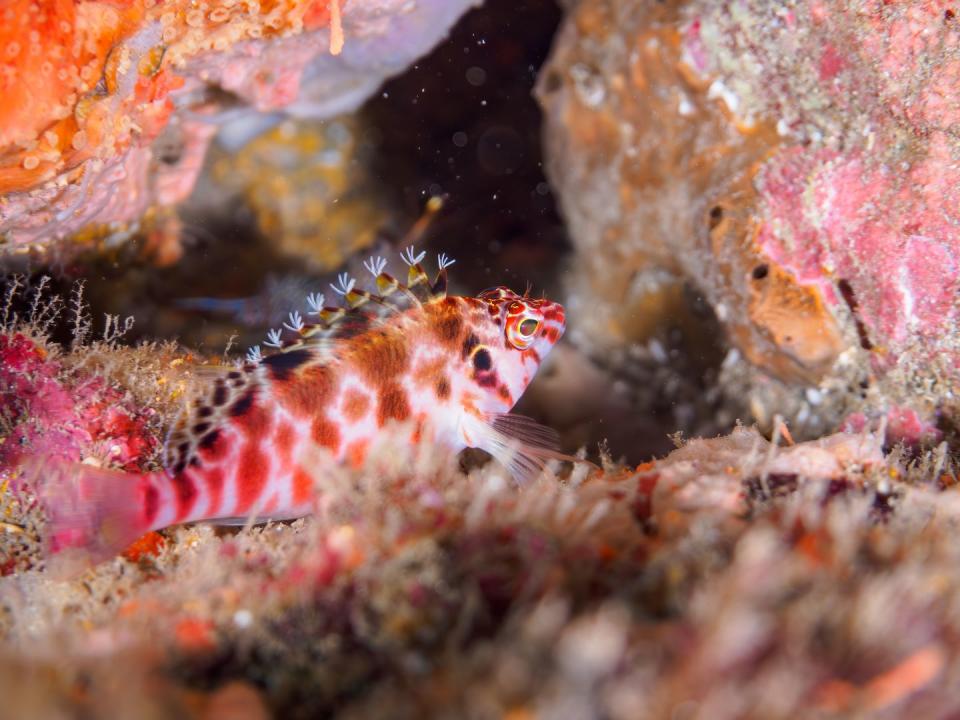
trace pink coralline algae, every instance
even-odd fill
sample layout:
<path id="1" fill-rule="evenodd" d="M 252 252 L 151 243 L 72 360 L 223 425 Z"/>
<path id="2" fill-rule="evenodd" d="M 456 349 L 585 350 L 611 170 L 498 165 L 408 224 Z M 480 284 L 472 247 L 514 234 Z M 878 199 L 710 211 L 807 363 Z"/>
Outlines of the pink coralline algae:
<path id="1" fill-rule="evenodd" d="M 941 441 L 944 435 L 936 426 L 932 420 L 924 417 L 914 409 L 901 407 L 893 407 L 881 418 L 869 417 L 863 412 L 853 413 L 843 421 L 844 432 L 861 433 L 874 426 L 883 426 L 885 430 L 885 440 L 890 445 L 901 443 L 910 448 L 915 448 Z"/>
<path id="2" fill-rule="evenodd" d="M 156 414 L 154 410 L 137 408 L 128 394 L 97 376 L 83 371 L 71 372 L 45 349 L 22 333 L 0 333 L 0 421 L 3 425 L 0 447 L 0 473 L 7 473 L 29 458 L 42 458 L 46 461 L 94 461 L 128 470 L 137 470 L 154 457 L 160 441 L 152 427 Z"/>
<path id="3" fill-rule="evenodd" d="M 636 319 L 657 314 L 677 285 L 694 285 L 712 307 L 734 349 L 731 376 L 746 377 L 751 415 L 764 424 L 777 414 L 822 433 L 859 410 L 872 419 L 913 410 L 928 424 L 957 417 L 960 394 L 960 138 L 960 21 L 948 2 L 887 3 L 871 0 L 825 3 L 816 0 L 658 3 L 628 0 L 574 3 L 539 84 L 551 176 L 580 259 L 574 266 L 571 337 L 588 336 L 592 345 L 614 346 L 648 342 L 650 330 Z M 580 306 L 589 321 L 577 322 Z"/>
<path id="4" fill-rule="evenodd" d="M 775 123 L 782 142 L 758 171 L 757 247 L 804 286 L 815 288 L 842 323 L 850 318 L 858 324 L 860 344 L 869 351 L 872 368 L 881 375 L 898 368 L 910 376 L 924 375 L 944 382 L 943 391 L 952 392 L 960 379 L 960 344 L 957 337 L 960 241 L 960 145 L 955 130 L 960 116 L 960 26 L 947 2 L 920 2 L 895 5 L 866 0 L 841 4 L 797 3 L 791 8 L 761 7 L 753 2 L 737 4 L 768 21 L 760 31 L 730 8 L 711 7 L 691 21 L 685 36 L 688 61 L 700 75 L 722 85 L 728 109 L 743 121 Z"/>
<path id="5" fill-rule="evenodd" d="M 960 196 L 955 187 L 948 190 L 928 181 L 935 172 L 931 165 L 945 163 L 946 158 L 928 157 L 903 174 L 884 167 L 873 168 L 856 152 L 845 155 L 828 151 L 814 154 L 792 147 L 773 158 L 759 179 L 768 219 L 758 236 L 758 242 L 771 259 L 789 269 L 802 283 L 816 286 L 833 306 L 844 301 L 836 286 L 843 280 L 853 289 L 859 318 L 869 330 L 869 342 L 877 346 L 873 359 L 881 368 L 895 364 L 900 353 L 916 348 L 924 359 L 931 359 L 937 352 L 936 344 L 914 348 L 918 342 L 935 341 L 957 321 L 957 307 L 953 301 L 960 286 L 956 264 L 960 251 L 960 236 L 950 222 L 960 222 Z"/>

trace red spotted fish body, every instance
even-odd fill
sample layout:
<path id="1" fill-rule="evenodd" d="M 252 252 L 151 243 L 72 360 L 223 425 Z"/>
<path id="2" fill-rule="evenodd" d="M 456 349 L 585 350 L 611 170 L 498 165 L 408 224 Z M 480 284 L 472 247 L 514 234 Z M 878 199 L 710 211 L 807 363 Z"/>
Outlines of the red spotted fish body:
<path id="1" fill-rule="evenodd" d="M 376 293 L 360 291 L 345 274 L 334 290 L 344 298 L 344 307 L 324 307 L 322 296 L 308 296 L 308 306 L 320 322 L 307 325 L 295 311 L 287 324 L 288 340 L 275 330 L 267 338 L 278 351 L 263 357 L 257 347 L 240 368 L 217 368 L 196 398 L 185 409 L 168 437 L 165 471 L 135 476 L 91 469 L 72 474 L 68 492 L 63 486 L 48 494 L 55 550 L 76 546 L 99 558 L 111 555 L 144 532 L 190 521 L 256 516 L 288 519 L 311 513 L 315 503 L 315 479 L 324 477 L 324 468 L 339 464 L 362 465 L 374 438 L 395 426 L 407 433 L 411 442 L 440 443 L 454 450 L 480 446 L 506 465 L 516 478 L 528 477 L 542 467 L 543 458 L 557 456 L 555 433 L 525 418 L 508 414 L 564 331 L 564 309 L 557 303 L 520 296 L 501 286 L 471 298 L 446 295 L 446 258 L 441 255 L 439 272 L 432 284 L 411 249 L 403 256 L 409 267 L 406 285 L 384 272 L 385 261 L 371 258 L 367 266 L 374 278 Z"/>

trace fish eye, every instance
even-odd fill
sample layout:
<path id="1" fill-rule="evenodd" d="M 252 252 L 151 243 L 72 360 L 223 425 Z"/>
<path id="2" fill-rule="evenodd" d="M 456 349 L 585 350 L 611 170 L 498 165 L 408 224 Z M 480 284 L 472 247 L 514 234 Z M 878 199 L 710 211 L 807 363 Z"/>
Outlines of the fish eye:
<path id="1" fill-rule="evenodd" d="M 519 328 L 519 333 L 525 337 L 531 337 L 537 330 L 539 326 L 539 321 L 533 318 L 527 318 L 520 323 Z"/>

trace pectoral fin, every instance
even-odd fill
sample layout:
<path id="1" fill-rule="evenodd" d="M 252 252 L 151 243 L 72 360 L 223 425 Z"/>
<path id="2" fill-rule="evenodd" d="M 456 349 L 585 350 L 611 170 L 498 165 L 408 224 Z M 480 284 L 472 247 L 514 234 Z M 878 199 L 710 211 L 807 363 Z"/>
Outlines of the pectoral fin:
<path id="1" fill-rule="evenodd" d="M 525 416 L 509 414 L 489 414 L 482 418 L 473 416 L 467 419 L 467 432 L 472 441 L 472 445 L 487 452 L 504 465 L 518 483 L 525 483 L 537 477 L 543 470 L 547 459 L 558 459 L 575 462 L 582 462 L 579 458 L 561 453 L 558 432 Z"/>

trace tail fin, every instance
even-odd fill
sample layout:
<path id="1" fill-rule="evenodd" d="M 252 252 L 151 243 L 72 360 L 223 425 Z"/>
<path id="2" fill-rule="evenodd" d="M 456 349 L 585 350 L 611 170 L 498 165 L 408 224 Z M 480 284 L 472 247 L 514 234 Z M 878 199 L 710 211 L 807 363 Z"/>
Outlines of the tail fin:
<path id="1" fill-rule="evenodd" d="M 149 475 L 136 474 L 104 469 L 77 463 L 34 461 L 26 474 L 47 512 L 46 552 L 49 565 L 69 573 L 113 557 L 150 529 L 144 513 L 146 492 L 150 485 Z"/>

